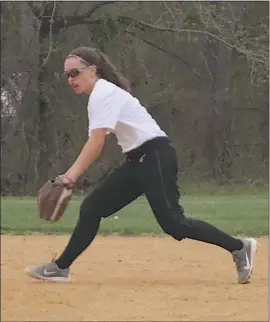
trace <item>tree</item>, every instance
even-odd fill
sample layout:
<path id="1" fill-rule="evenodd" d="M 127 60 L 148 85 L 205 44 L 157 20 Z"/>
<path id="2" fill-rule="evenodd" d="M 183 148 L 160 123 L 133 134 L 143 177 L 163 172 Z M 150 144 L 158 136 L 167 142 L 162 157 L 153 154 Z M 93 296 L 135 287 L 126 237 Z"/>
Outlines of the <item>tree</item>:
<path id="1" fill-rule="evenodd" d="M 35 193 L 38 186 L 50 176 L 63 171 L 72 163 L 87 135 L 87 121 L 85 113 L 86 97 L 74 97 L 61 77 L 63 62 L 68 52 L 80 44 L 96 46 L 105 51 L 131 80 L 133 91 L 171 137 L 181 160 L 180 175 L 182 180 L 214 180 L 220 183 L 235 181 L 261 180 L 267 171 L 268 155 L 268 81 L 268 3 L 242 2 L 130 2 L 46 2 L 2 3 L 2 104 L 6 111 L 14 110 L 8 117 L 2 115 L 2 172 L 6 178 L 10 174 L 18 173 L 17 180 L 22 193 Z M 85 175 L 79 185 L 94 185 L 122 161 L 114 137 L 109 137 L 104 153 Z"/>

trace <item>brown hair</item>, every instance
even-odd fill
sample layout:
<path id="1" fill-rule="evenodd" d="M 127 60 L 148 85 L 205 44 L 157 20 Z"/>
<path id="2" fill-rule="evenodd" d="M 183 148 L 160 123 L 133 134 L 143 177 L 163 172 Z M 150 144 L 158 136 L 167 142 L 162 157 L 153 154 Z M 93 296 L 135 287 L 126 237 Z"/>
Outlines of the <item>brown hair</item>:
<path id="1" fill-rule="evenodd" d="M 97 69 L 98 76 L 108 81 L 113 83 L 123 89 L 129 92 L 131 91 L 130 85 L 128 80 L 119 72 L 117 70 L 108 57 L 101 51 L 95 48 L 85 47 L 81 46 L 73 50 L 72 50 L 68 57 L 76 56 L 82 59 L 83 64 L 95 65 Z"/>

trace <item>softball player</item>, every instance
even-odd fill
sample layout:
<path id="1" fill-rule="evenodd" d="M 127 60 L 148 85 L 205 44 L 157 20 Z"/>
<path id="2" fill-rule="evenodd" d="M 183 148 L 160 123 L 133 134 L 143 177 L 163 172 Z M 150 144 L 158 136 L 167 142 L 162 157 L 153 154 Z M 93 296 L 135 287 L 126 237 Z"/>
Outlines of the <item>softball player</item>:
<path id="1" fill-rule="evenodd" d="M 107 133 L 111 132 L 115 134 L 119 144 L 126 158 L 126 162 L 107 177 L 84 200 L 81 205 L 79 219 L 68 243 L 62 254 L 50 263 L 38 266 L 26 268 L 26 272 L 33 277 L 44 280 L 60 282 L 70 281 L 70 267 L 76 259 L 91 243 L 97 234 L 100 225 L 101 219 L 110 216 L 143 194 L 146 196 L 157 221 L 164 231 L 178 241 L 188 238 L 218 246 L 229 252 L 236 266 L 239 283 L 244 284 L 250 281 L 257 244 L 256 240 L 252 238 L 235 238 L 208 223 L 201 220 L 186 217 L 183 208 L 179 203 L 180 195 L 177 184 L 178 161 L 175 150 L 166 134 L 157 124 L 137 98 L 131 94 L 128 81 L 118 72 L 105 54 L 96 49 L 85 47 L 79 47 L 72 51 L 65 61 L 64 66 L 64 73 L 67 77 L 69 84 L 76 94 L 86 93 L 89 97 L 88 105 L 89 127 L 89 137 L 73 165 L 61 177 L 64 183 L 75 182 L 98 157 L 102 151 Z"/>

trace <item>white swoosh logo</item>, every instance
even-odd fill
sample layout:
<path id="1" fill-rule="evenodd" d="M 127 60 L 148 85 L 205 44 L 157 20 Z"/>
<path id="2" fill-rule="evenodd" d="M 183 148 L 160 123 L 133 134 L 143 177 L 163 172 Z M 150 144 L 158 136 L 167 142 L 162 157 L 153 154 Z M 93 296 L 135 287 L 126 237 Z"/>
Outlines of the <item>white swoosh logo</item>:
<path id="1" fill-rule="evenodd" d="M 56 274 L 58 272 L 54 271 L 53 272 L 51 271 L 47 271 L 45 268 L 44 273 L 44 275 L 47 276 L 51 276 Z"/>
<path id="2" fill-rule="evenodd" d="M 139 160 L 140 164 L 142 162 L 146 154 L 144 154 L 144 156 L 143 154 Z"/>
<path id="3" fill-rule="evenodd" d="M 248 269 L 246 270 L 250 269 L 251 265 L 250 267 L 250 263 L 247 255 L 246 253 L 246 261 L 247 263 L 244 267 L 244 269 Z"/>

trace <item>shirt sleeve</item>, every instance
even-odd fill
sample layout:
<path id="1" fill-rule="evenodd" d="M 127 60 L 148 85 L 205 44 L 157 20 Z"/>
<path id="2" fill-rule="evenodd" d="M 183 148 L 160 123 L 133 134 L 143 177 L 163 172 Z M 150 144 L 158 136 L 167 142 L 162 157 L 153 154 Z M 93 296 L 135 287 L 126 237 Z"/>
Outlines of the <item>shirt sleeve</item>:
<path id="1" fill-rule="evenodd" d="M 114 130 L 118 121 L 121 110 L 125 102 L 124 98 L 117 90 L 117 88 L 111 88 L 104 92 L 99 91 L 99 93 L 95 93 L 96 95 L 89 100 L 88 108 L 89 126 L 89 133 L 95 129 L 102 128 L 110 130 Z"/>

